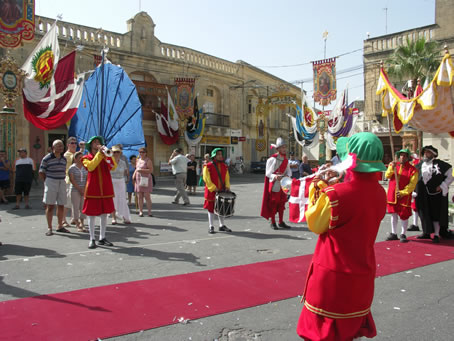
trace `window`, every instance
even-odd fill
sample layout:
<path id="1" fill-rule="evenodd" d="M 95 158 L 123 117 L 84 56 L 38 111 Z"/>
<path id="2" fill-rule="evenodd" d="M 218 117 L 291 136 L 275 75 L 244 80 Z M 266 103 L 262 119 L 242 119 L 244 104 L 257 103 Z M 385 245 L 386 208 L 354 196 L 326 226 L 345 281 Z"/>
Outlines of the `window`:
<path id="1" fill-rule="evenodd" d="M 248 101 L 248 112 L 250 115 L 253 111 L 252 101 L 250 98 Z"/>
<path id="2" fill-rule="evenodd" d="M 209 97 L 214 97 L 214 91 L 211 89 L 206 89 L 206 95 Z"/>
<path id="3" fill-rule="evenodd" d="M 214 103 L 210 102 L 205 102 L 205 104 L 203 106 L 204 112 L 214 113 L 215 109 L 214 111 Z"/>

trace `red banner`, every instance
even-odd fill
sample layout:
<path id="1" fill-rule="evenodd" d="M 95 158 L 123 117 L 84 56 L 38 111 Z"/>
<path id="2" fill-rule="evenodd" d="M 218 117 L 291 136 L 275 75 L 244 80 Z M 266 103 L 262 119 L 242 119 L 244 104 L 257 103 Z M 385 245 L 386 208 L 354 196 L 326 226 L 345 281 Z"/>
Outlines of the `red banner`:
<path id="1" fill-rule="evenodd" d="M 176 78 L 175 81 L 176 88 L 175 105 L 177 112 L 180 117 L 188 117 L 193 116 L 194 94 L 194 90 L 195 78 Z"/>
<path id="2" fill-rule="evenodd" d="M 336 99 L 337 90 L 336 85 L 336 58 L 329 58 L 331 59 L 322 60 L 313 62 L 314 82 L 314 101 L 319 103 L 320 105 L 324 106 L 329 104 Z"/>
<path id="3" fill-rule="evenodd" d="M 19 46 L 23 40 L 33 40 L 35 29 L 35 0 L 0 0 L 0 46 L 7 48 L 13 48 Z"/>

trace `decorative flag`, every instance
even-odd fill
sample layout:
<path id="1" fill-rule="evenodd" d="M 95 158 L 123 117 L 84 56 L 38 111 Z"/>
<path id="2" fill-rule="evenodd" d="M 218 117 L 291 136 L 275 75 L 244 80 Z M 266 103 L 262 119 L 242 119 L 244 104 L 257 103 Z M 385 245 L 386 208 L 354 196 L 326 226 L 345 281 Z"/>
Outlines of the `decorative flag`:
<path id="1" fill-rule="evenodd" d="M 189 146 L 194 146 L 198 144 L 202 138 L 204 133 L 205 123 L 206 119 L 203 114 L 198 108 L 197 101 L 197 97 L 194 102 L 194 117 L 189 117 L 186 127 L 185 133 L 185 140 Z"/>
<path id="2" fill-rule="evenodd" d="M 295 140 L 303 147 L 307 148 L 311 148 L 317 145 L 318 137 L 316 122 L 316 115 L 313 109 L 308 106 L 305 100 L 304 95 L 302 100 L 304 111 L 296 104 L 296 118 L 290 115 L 288 116 L 291 118 L 294 134 Z"/>
<path id="3" fill-rule="evenodd" d="M 179 135 L 179 124 L 178 117 L 176 113 L 174 105 L 169 92 L 167 90 L 168 98 L 168 105 L 169 111 L 165 106 L 163 102 L 161 102 L 161 114 L 155 112 L 156 118 L 157 129 L 162 140 L 165 144 L 170 145 L 174 144 L 178 141 Z"/>
<path id="4" fill-rule="evenodd" d="M 0 46 L 7 48 L 13 48 L 19 46 L 23 40 L 30 41 L 34 39 L 35 27 L 35 0 L 5 0 L 0 2 Z"/>
<path id="5" fill-rule="evenodd" d="M 72 118 L 76 112 L 83 92 L 83 80 L 84 74 L 79 75 L 76 80 L 74 77 L 75 61 L 75 51 L 69 54 L 60 60 L 59 59 L 60 54 L 56 31 L 55 22 L 52 27 L 35 48 L 22 67 L 27 75 L 24 82 L 23 95 L 23 100 L 24 114 L 25 118 L 37 127 L 44 130 L 54 129 L 64 124 Z"/>
<path id="6" fill-rule="evenodd" d="M 175 106 L 178 113 L 180 117 L 187 117 L 192 116 L 194 112 L 193 109 L 194 96 L 193 98 L 195 79 L 191 78 L 175 78 L 176 92 L 176 97 Z"/>
<path id="7" fill-rule="evenodd" d="M 325 106 L 329 104 L 336 99 L 336 58 L 329 58 L 331 59 L 322 60 L 313 62 L 314 82 L 314 101 L 320 103 L 320 105 Z"/>
<path id="8" fill-rule="evenodd" d="M 315 175 L 311 175 L 298 179 L 293 179 L 291 186 L 291 192 L 289 202 L 289 218 L 290 222 L 297 223 L 306 222 L 305 213 L 307 209 L 309 198 L 309 188 Z"/>

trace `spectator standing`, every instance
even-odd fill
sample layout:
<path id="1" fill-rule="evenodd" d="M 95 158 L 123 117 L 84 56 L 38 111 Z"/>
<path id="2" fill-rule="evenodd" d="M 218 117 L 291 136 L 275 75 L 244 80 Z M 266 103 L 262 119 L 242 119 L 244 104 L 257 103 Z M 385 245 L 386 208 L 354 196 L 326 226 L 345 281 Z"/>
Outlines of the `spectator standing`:
<path id="1" fill-rule="evenodd" d="M 148 212 L 148 216 L 152 217 L 151 209 L 152 209 L 151 193 L 153 189 L 152 175 L 153 169 L 153 165 L 151 159 L 147 155 L 147 149 L 143 147 L 139 149 L 139 158 L 137 159 L 135 172 L 133 178 L 135 182 L 135 191 L 138 195 L 139 216 L 143 218 L 143 202 L 145 197 Z"/>
<path id="2" fill-rule="evenodd" d="M 210 162 L 211 162 L 210 157 L 210 153 L 209 155 L 208 153 L 204 155 L 204 159 L 201 166 L 201 175 L 199 179 L 199 186 L 205 186 L 205 183 L 203 179 L 203 170 L 206 165 Z"/>
<path id="3" fill-rule="evenodd" d="M 113 225 L 117 224 L 117 218 L 119 217 L 123 218 L 125 224 L 131 224 L 130 213 L 126 198 L 126 186 L 125 179 L 129 179 L 129 170 L 127 165 L 121 157 L 122 153 L 119 146 L 113 146 L 112 149 L 114 158 L 117 165 L 116 169 L 111 171 L 112 180 L 114 191 L 114 204 L 115 210 L 112 214 L 112 223 Z"/>
<path id="4" fill-rule="evenodd" d="M 25 209 L 31 209 L 31 206 L 29 204 L 29 194 L 34 177 L 35 165 L 34 161 L 29 157 L 27 156 L 27 152 L 25 148 L 18 149 L 18 151 L 20 158 L 16 160 L 15 165 L 15 183 L 16 205 L 13 209 L 20 209 L 20 202 L 22 198 L 22 193 L 24 196 Z"/>
<path id="5" fill-rule="evenodd" d="M 197 162 L 195 161 L 195 157 L 192 153 L 189 158 L 190 160 L 187 164 L 187 178 L 186 182 L 189 193 L 189 195 L 195 195 L 196 193 L 197 179 Z"/>
<path id="6" fill-rule="evenodd" d="M 74 217 L 71 211 L 71 193 L 70 186 L 71 184 L 68 173 L 69 167 L 73 164 L 73 160 L 77 147 L 77 139 L 74 137 L 69 137 L 67 141 L 67 151 L 63 154 L 67 162 L 66 169 L 66 176 L 65 180 L 66 184 L 67 199 L 66 204 L 64 208 L 64 213 L 63 218 L 64 216 L 63 225 L 65 227 L 71 226 L 67 223 L 66 219 L 68 211 L 70 211 L 71 217 L 71 224 L 74 225 L 76 224 Z"/>
<path id="7" fill-rule="evenodd" d="M 83 154 L 81 155 L 85 155 L 87 154 L 86 145 L 85 141 L 80 141 L 79 144 L 79 151 Z"/>
<path id="8" fill-rule="evenodd" d="M 313 172 L 308 161 L 308 159 L 307 155 L 303 155 L 302 157 L 302 161 L 299 167 L 299 172 L 301 177 L 304 177 L 313 174 Z"/>
<path id="9" fill-rule="evenodd" d="M 52 152 L 48 154 L 42 159 L 39 171 L 39 173 L 44 182 L 44 191 L 43 202 L 46 206 L 46 217 L 48 226 L 48 230 L 45 236 L 49 236 L 53 235 L 52 227 L 52 223 L 54 208 L 57 204 L 57 214 L 58 226 L 55 232 L 70 233 L 63 225 L 64 217 L 64 208 L 67 199 L 66 190 L 66 184 L 65 180 L 66 174 L 66 160 L 63 155 L 64 145 L 61 140 L 55 140 L 52 145 Z"/>
<path id="10" fill-rule="evenodd" d="M 1 203 L 8 204 L 8 202 L 5 196 L 4 192 L 9 189 L 10 185 L 10 175 L 11 167 L 10 163 L 6 158 L 6 153 L 4 150 L 0 150 L 0 201 Z"/>
<path id="11" fill-rule="evenodd" d="M 131 155 L 130 157 L 129 172 L 129 180 L 127 184 L 128 201 L 128 205 L 131 205 L 132 195 L 134 192 L 134 196 L 136 207 L 137 209 L 137 196 L 134 188 L 135 186 L 133 178 L 134 173 L 136 168 L 136 164 L 137 158 L 135 155 Z"/>
<path id="12" fill-rule="evenodd" d="M 70 167 L 68 171 L 69 176 L 71 184 L 70 185 L 71 197 L 72 209 L 78 232 L 88 232 L 84 225 L 84 220 L 86 216 L 82 212 L 84 200 L 85 187 L 88 173 L 85 167 L 83 166 L 82 161 L 83 151 L 79 151 L 75 153 L 73 163 Z"/>
<path id="13" fill-rule="evenodd" d="M 299 164 L 300 166 L 299 160 L 296 160 L 294 154 L 294 152 L 290 152 L 289 155 L 289 166 L 292 173 L 291 177 L 294 178 L 298 179 L 300 177 Z"/>
<path id="14" fill-rule="evenodd" d="M 169 159 L 169 163 L 172 167 L 172 172 L 175 176 L 175 184 L 177 192 L 172 203 L 175 204 L 179 204 L 180 197 L 182 197 L 185 206 L 190 204 L 188 196 L 185 190 L 186 179 L 187 175 L 187 165 L 189 161 L 183 154 L 182 156 L 182 149 L 178 148 L 174 150 Z"/>

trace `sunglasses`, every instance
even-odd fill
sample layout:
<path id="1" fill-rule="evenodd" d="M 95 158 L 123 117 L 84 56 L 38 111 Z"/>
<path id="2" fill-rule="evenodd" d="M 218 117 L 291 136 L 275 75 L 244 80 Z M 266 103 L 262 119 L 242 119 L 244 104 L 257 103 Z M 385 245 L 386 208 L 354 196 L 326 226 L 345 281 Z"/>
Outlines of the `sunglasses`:
<path id="1" fill-rule="evenodd" d="M 138 153 L 142 154 L 143 153 L 147 153 L 145 151 L 141 151 Z"/>
<path id="2" fill-rule="evenodd" d="M 119 154 L 121 152 L 117 151 L 114 151 L 114 154 Z"/>
<path id="3" fill-rule="evenodd" d="M 71 142 L 68 144 L 77 144 L 77 142 Z"/>

